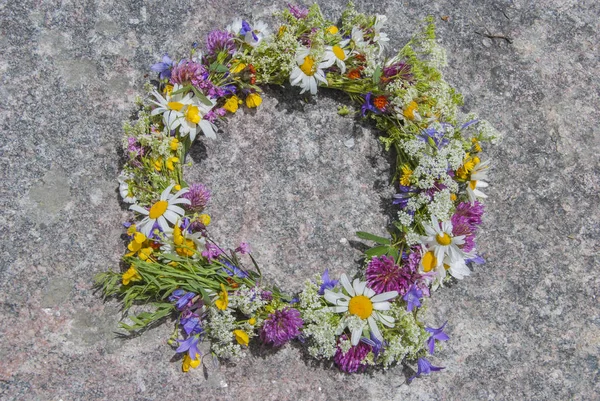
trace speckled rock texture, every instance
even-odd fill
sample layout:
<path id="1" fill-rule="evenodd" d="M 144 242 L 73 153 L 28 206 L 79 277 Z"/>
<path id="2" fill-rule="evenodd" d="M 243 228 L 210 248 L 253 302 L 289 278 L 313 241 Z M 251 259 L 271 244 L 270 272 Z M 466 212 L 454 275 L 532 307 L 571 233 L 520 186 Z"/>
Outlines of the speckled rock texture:
<path id="1" fill-rule="evenodd" d="M 165 52 L 180 56 L 209 30 L 227 25 L 235 16 L 272 21 L 271 14 L 286 5 L 286 1 L 214 1 L 142 2 L 138 1 L 34 2 L 12 0 L 0 3 L 0 120 L 2 125 L 0 149 L 0 225 L 2 229 L 0 283 L 0 399 L 5 400 L 198 400 L 587 400 L 600 399 L 599 221 L 600 81 L 600 4 L 596 0 L 484 1 L 357 1 L 359 10 L 389 15 L 390 48 L 399 49 L 427 14 L 436 17 L 439 39 L 449 53 L 446 78 L 465 95 L 465 110 L 479 113 L 506 135 L 503 143 L 487 150 L 494 166 L 487 216 L 478 243 L 488 262 L 455 286 L 438 291 L 429 306 L 430 324 L 446 321 L 451 340 L 433 361 L 447 369 L 407 384 L 412 366 L 361 375 L 345 375 L 327 365 L 313 363 L 298 346 L 287 346 L 277 352 L 255 347 L 238 364 L 211 364 L 184 375 L 166 340 L 174 328 L 169 322 L 130 340 L 118 337 L 119 303 L 103 301 L 93 287 L 93 275 L 106 269 L 117 269 L 124 249 L 121 224 L 129 214 L 118 198 L 116 178 L 120 170 L 121 123 L 132 114 L 134 97 L 140 94 L 150 66 Z M 292 292 L 300 289 L 303 280 L 328 268 L 336 274 L 356 271 L 361 250 L 354 233 L 358 229 L 382 234 L 390 211 L 389 164 L 377 140 L 377 132 L 358 120 L 338 116 L 335 109 L 347 101 L 343 96 L 323 90 L 315 100 L 297 95 L 297 89 L 271 87 L 260 109 L 242 112 L 220 127 L 217 141 L 200 140 L 191 155 L 194 165 L 186 170 L 189 179 L 205 181 L 213 189 L 213 235 L 229 247 L 243 240 L 250 241 L 267 279 Z M 337 19 L 345 5 L 343 0 L 321 2 L 326 17 Z"/>

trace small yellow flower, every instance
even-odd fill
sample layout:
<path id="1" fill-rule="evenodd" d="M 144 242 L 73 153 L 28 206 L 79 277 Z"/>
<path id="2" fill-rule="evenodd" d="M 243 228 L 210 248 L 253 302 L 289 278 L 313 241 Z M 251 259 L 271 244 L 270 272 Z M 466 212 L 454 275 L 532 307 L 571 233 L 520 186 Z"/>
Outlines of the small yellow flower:
<path id="1" fill-rule="evenodd" d="M 178 163 L 179 162 L 179 158 L 175 157 L 171 157 L 169 158 L 168 158 L 166 163 L 165 164 L 168 170 L 169 169 L 170 171 L 174 171 L 175 167 L 174 168 L 174 163 Z"/>
<path id="2" fill-rule="evenodd" d="M 230 71 L 233 75 L 242 71 L 246 68 L 246 64 L 242 63 L 237 63 L 239 64 L 234 64 L 233 65 L 230 69 Z M 234 63 L 238 60 L 233 60 L 233 63 Z"/>
<path id="3" fill-rule="evenodd" d="M 481 152 L 482 150 L 482 149 L 477 138 L 472 138 L 471 141 L 473 145 L 475 152 Z"/>
<path id="4" fill-rule="evenodd" d="M 233 333 L 237 342 L 241 345 L 248 346 L 249 342 L 249 338 L 248 334 L 245 331 L 237 329 L 239 330 L 234 330 Z"/>
<path id="5" fill-rule="evenodd" d="M 248 320 L 248 324 L 252 325 L 252 326 L 256 324 L 256 320 L 255 318 L 251 318 Z"/>
<path id="6" fill-rule="evenodd" d="M 127 235 L 131 236 L 135 234 L 137 231 L 136 226 L 137 225 L 133 224 L 127 229 Z"/>
<path id="7" fill-rule="evenodd" d="M 196 354 L 196 359 L 192 359 L 190 358 L 188 353 L 186 353 L 183 359 L 182 366 L 182 371 L 184 372 L 188 372 L 190 368 L 196 368 L 200 365 L 201 361 L 201 358 L 199 354 Z"/>
<path id="8" fill-rule="evenodd" d="M 178 191 L 181 190 L 181 185 L 177 184 L 173 188 L 176 193 Z"/>
<path id="9" fill-rule="evenodd" d="M 154 167 L 157 171 L 161 171 L 163 166 L 163 162 L 162 158 L 158 158 L 158 159 L 154 161 Z"/>
<path id="10" fill-rule="evenodd" d="M 457 195 L 453 193 L 451 193 L 450 196 L 451 201 L 454 201 L 452 202 L 456 201 L 457 197 Z"/>
<path id="11" fill-rule="evenodd" d="M 234 95 L 228 99 L 224 105 L 223 108 L 227 111 L 231 113 L 235 113 L 238 109 L 239 102 L 239 98 Z"/>
<path id="12" fill-rule="evenodd" d="M 288 28 L 284 25 L 282 25 L 281 27 L 280 25 L 278 32 L 278 36 L 280 37 L 284 34 L 287 29 Z"/>
<path id="13" fill-rule="evenodd" d="M 402 172 L 403 174 L 400 180 L 400 184 L 403 186 L 410 186 L 410 178 L 413 172 L 408 165 L 404 165 L 403 167 L 402 165 Z"/>
<path id="14" fill-rule="evenodd" d="M 219 295 L 219 298 L 215 301 L 215 305 L 218 309 L 222 310 L 226 310 L 228 306 L 228 294 L 223 284 L 221 284 L 221 288 L 222 290 Z"/>
<path id="15" fill-rule="evenodd" d="M 145 235 L 144 234 L 139 232 L 134 232 L 132 241 L 128 244 L 127 248 L 133 253 L 137 252 L 141 249 L 143 244 L 146 240 L 147 239 Z"/>
<path id="16" fill-rule="evenodd" d="M 205 226 L 206 226 L 210 225 L 211 221 L 211 217 L 207 214 L 201 214 L 198 218 L 199 222 L 200 222 Z"/>
<path id="17" fill-rule="evenodd" d="M 133 265 L 122 275 L 122 281 L 123 285 L 127 285 L 131 282 L 141 281 L 142 279 L 141 275 L 137 272 Z"/>
<path id="18" fill-rule="evenodd" d="M 338 33 L 339 31 L 338 27 L 334 25 L 333 25 L 328 28 L 327 29 L 326 31 L 330 34 L 334 35 Z"/>
<path id="19" fill-rule="evenodd" d="M 152 256 L 151 256 L 153 252 L 153 248 L 151 247 L 141 248 L 138 254 L 139 258 L 144 261 L 147 261 L 148 259 L 152 260 Z"/>
<path id="20" fill-rule="evenodd" d="M 170 144 L 170 149 L 173 151 L 177 151 L 179 146 L 179 140 L 176 138 L 172 138 Z"/>
<path id="21" fill-rule="evenodd" d="M 411 101 L 405 109 L 404 108 L 403 114 L 407 119 L 411 120 L 415 120 L 416 116 L 417 115 L 415 115 L 418 110 L 418 105 L 415 101 Z"/>
<path id="22" fill-rule="evenodd" d="M 261 96 L 257 93 L 250 93 L 246 98 L 246 103 L 247 107 L 251 108 L 255 108 L 259 106 L 262 102 L 262 100 Z"/>
<path id="23" fill-rule="evenodd" d="M 171 93 L 172 92 L 174 87 L 172 87 L 174 86 L 169 84 L 164 87 L 164 93 L 168 95 L 169 97 Z"/>

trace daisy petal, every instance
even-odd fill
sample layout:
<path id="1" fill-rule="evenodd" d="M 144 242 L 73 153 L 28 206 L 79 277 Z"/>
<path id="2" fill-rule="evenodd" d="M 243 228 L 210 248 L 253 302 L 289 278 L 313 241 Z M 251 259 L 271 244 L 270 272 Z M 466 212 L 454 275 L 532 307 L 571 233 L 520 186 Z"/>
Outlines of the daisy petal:
<path id="1" fill-rule="evenodd" d="M 342 285 L 348 294 L 348 295 L 353 296 L 355 296 L 356 295 L 348 278 L 345 274 L 345 273 L 340 276 L 340 281 Z"/>
<path id="2" fill-rule="evenodd" d="M 175 185 L 174 183 L 172 184 L 163 190 L 162 194 L 161 192 L 160 200 L 167 200 L 168 196 Z"/>
<path id="3" fill-rule="evenodd" d="M 375 320 L 373 317 L 368 317 L 368 322 L 370 329 L 371 332 L 378 340 L 383 341 L 383 337 L 380 330 L 379 329 Z"/>
<path id="4" fill-rule="evenodd" d="M 130 206 L 129 209 L 137 212 L 144 215 L 148 215 L 149 213 L 149 211 L 136 204 L 134 204 Z"/>
<path id="5" fill-rule="evenodd" d="M 365 326 L 357 328 L 353 331 L 352 330 L 351 338 L 351 342 L 353 346 L 359 345 L 358 344 L 362 335 L 363 327 Z"/>
<path id="6" fill-rule="evenodd" d="M 385 292 L 375 296 L 371 298 L 371 301 L 375 303 L 388 300 L 394 298 L 398 296 L 398 292 L 396 291 L 388 291 L 390 292 Z"/>

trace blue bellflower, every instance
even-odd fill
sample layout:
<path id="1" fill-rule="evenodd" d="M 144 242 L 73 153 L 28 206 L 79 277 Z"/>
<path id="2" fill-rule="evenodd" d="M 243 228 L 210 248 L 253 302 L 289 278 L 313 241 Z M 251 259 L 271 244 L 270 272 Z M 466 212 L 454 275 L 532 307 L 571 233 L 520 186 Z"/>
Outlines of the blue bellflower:
<path id="1" fill-rule="evenodd" d="M 321 280 L 322 278 L 322 283 L 319 289 L 318 294 L 320 295 L 324 295 L 325 288 L 331 290 L 337 285 L 338 281 L 339 280 L 332 280 L 329 278 L 328 269 L 326 269 L 323 274 Z"/>
<path id="2" fill-rule="evenodd" d="M 414 283 L 402 298 L 407 302 L 407 311 L 410 312 L 415 308 L 421 307 L 420 298 L 423 298 L 423 293 Z"/>
<path id="3" fill-rule="evenodd" d="M 426 327 L 425 330 L 431 334 L 427 341 L 427 346 L 428 344 L 430 354 L 434 353 L 435 344 L 435 340 L 441 341 L 445 341 L 449 340 L 449 336 L 443 331 L 447 323 L 446 321 L 442 326 L 438 328 L 434 328 Z"/>
<path id="4" fill-rule="evenodd" d="M 379 110 L 373 105 L 371 100 L 372 92 L 368 92 L 365 96 L 365 101 L 361 107 L 361 113 L 362 117 L 366 116 L 367 111 L 370 111 L 376 114 L 381 114 L 380 110 Z"/>
<path id="5" fill-rule="evenodd" d="M 258 37 L 257 36 L 252 29 L 248 22 L 244 20 L 242 20 L 242 27 L 240 31 L 240 34 L 244 36 L 248 33 L 252 33 L 253 39 L 256 41 L 258 41 Z"/>
<path id="6" fill-rule="evenodd" d="M 196 355 L 201 355 L 197 347 L 199 340 L 199 335 L 192 335 L 183 341 L 179 340 L 178 341 L 180 345 L 176 350 L 177 353 L 185 352 L 187 351 L 190 358 L 196 359 Z"/>
<path id="7" fill-rule="evenodd" d="M 423 358 L 418 358 L 417 366 L 418 364 L 418 370 L 416 374 L 410 378 L 409 377 L 409 381 L 411 381 L 415 378 L 420 376 L 422 374 L 430 374 L 431 372 L 438 371 L 444 369 L 444 367 L 438 367 L 431 365 L 431 364 L 427 359 Z"/>
<path id="8" fill-rule="evenodd" d="M 157 63 L 152 65 L 151 68 L 152 71 L 159 73 L 159 79 L 171 78 L 171 69 L 174 64 L 173 62 L 167 54 L 165 54 L 162 59 L 162 62 Z"/>
<path id="9" fill-rule="evenodd" d="M 246 278 L 248 277 L 248 273 L 247 273 L 236 266 L 230 263 L 227 260 L 223 259 L 218 260 L 227 267 L 225 267 L 221 270 L 225 272 L 230 276 L 232 276 L 242 278 Z"/>

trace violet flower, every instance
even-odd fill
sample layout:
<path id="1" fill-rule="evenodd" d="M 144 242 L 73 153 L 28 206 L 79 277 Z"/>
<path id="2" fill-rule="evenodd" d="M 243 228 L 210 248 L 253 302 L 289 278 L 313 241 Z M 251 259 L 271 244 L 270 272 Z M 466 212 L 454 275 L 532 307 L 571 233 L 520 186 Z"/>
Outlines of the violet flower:
<path id="1" fill-rule="evenodd" d="M 179 353 L 187 351 L 190 358 L 196 359 L 196 355 L 201 354 L 197 347 L 199 340 L 199 335 L 193 335 L 184 340 L 178 340 L 180 345 L 176 350 L 177 353 Z"/>
<path id="2" fill-rule="evenodd" d="M 431 364 L 427 359 L 423 358 L 418 358 L 417 364 L 418 366 L 418 370 L 416 374 L 407 380 L 411 381 L 415 378 L 420 376 L 422 374 L 430 374 L 431 372 L 438 371 L 444 369 L 444 367 L 438 367 L 431 365 Z"/>
<path id="3" fill-rule="evenodd" d="M 206 206 L 210 200 L 211 194 L 209 190 L 205 185 L 199 183 L 195 183 L 189 186 L 189 191 L 182 196 L 183 198 L 188 199 L 191 203 L 187 207 L 191 210 L 195 212 L 201 212 Z"/>
<path id="4" fill-rule="evenodd" d="M 419 279 L 420 275 L 407 266 L 399 267 L 393 259 L 387 256 L 373 257 L 367 267 L 365 277 L 369 287 L 374 290 L 379 294 L 390 291 L 396 291 L 401 295 L 405 294 L 409 289 L 413 283 Z"/>
<path id="5" fill-rule="evenodd" d="M 443 331 L 447 323 L 447 320 L 441 327 L 435 328 L 425 327 L 425 330 L 431 334 L 427 341 L 427 346 L 428 344 L 430 354 L 434 353 L 435 344 L 435 340 L 441 341 L 445 341 L 449 340 L 449 336 Z"/>
<path id="6" fill-rule="evenodd" d="M 171 69 L 174 64 L 173 62 L 167 54 L 165 54 L 162 59 L 162 62 L 157 63 L 152 65 L 151 68 L 152 71 L 159 73 L 159 79 L 171 78 Z"/>
<path id="7" fill-rule="evenodd" d="M 338 281 L 339 280 L 332 280 L 329 278 L 328 269 L 326 269 L 323 274 L 321 278 L 322 279 L 322 283 L 318 291 L 318 295 L 323 295 L 326 288 L 327 289 L 332 289 L 337 285 Z"/>
<path id="8" fill-rule="evenodd" d="M 251 249 L 248 243 L 244 242 L 241 242 L 239 246 L 235 249 L 235 252 L 242 254 L 249 254 L 251 253 Z"/>
<path id="9" fill-rule="evenodd" d="M 407 302 L 407 311 L 410 312 L 415 308 L 417 308 L 421 306 L 420 300 L 423 296 L 423 292 L 414 283 L 402 298 Z"/>
<path id="10" fill-rule="evenodd" d="M 207 243 L 205 249 L 202 253 L 202 257 L 203 256 L 208 259 L 209 262 L 216 259 L 221 255 L 223 254 L 223 253 L 219 247 L 213 244 L 209 243 Z"/>
<path id="11" fill-rule="evenodd" d="M 370 111 L 376 114 L 381 114 L 380 110 L 375 107 L 372 103 L 371 96 L 372 96 L 372 92 L 368 92 L 365 96 L 365 101 L 361 107 L 361 113 L 362 117 L 366 116 L 367 111 Z"/>

